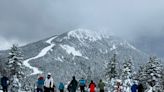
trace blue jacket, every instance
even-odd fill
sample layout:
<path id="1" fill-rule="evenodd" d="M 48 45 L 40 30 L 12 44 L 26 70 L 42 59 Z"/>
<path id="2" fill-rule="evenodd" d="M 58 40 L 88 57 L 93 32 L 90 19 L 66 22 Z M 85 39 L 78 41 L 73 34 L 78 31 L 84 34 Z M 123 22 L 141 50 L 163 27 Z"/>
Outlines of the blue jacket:
<path id="1" fill-rule="evenodd" d="M 59 85 L 59 90 L 64 90 L 64 85 L 65 84 L 61 83 Z"/>
<path id="2" fill-rule="evenodd" d="M 133 92 L 137 92 L 138 86 L 135 84 L 133 84 L 131 88 L 131 91 Z"/>
<path id="3" fill-rule="evenodd" d="M 1 85 L 7 87 L 9 85 L 8 81 L 9 83 L 9 79 L 6 77 L 2 77 L 1 80 Z"/>
<path id="4" fill-rule="evenodd" d="M 37 88 L 43 89 L 44 85 L 44 79 L 38 79 L 37 84 Z"/>
<path id="5" fill-rule="evenodd" d="M 82 78 L 79 82 L 80 84 L 78 85 L 82 86 L 85 86 L 86 85 L 86 81 L 83 79 Z"/>

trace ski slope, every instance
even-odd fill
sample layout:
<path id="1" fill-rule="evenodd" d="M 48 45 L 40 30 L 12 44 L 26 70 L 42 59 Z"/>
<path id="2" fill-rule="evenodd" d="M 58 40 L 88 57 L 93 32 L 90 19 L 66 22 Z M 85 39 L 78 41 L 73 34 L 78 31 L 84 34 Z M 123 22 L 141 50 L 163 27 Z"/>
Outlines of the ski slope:
<path id="1" fill-rule="evenodd" d="M 23 62 L 24 65 L 29 68 L 33 70 L 33 71 L 29 76 L 38 74 L 42 74 L 44 72 L 40 70 L 36 67 L 31 66 L 29 62 L 29 61 L 34 60 L 41 57 L 45 56 L 47 53 L 48 52 L 56 45 L 53 43 L 52 42 L 56 37 L 57 36 L 53 37 L 47 40 L 46 43 L 47 43 L 50 45 L 42 49 L 38 55 L 34 57 L 28 59 L 24 61 Z"/>

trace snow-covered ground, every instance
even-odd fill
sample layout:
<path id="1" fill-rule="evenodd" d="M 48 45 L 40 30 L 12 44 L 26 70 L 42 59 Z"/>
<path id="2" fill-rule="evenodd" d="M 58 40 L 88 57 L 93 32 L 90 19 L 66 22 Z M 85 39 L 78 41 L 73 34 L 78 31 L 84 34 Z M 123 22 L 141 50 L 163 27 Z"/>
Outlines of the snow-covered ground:
<path id="1" fill-rule="evenodd" d="M 82 57 L 86 59 L 90 59 L 88 57 L 84 56 L 83 56 L 81 52 L 75 49 L 75 48 L 68 45 L 59 45 L 64 49 L 64 51 L 65 49 L 68 54 L 72 54 L 74 56 L 78 56 Z"/>
<path id="2" fill-rule="evenodd" d="M 50 44 L 50 45 L 42 49 L 38 55 L 28 59 L 24 61 L 23 62 L 24 65 L 29 68 L 33 70 L 33 71 L 30 75 L 42 74 L 44 72 L 41 71 L 36 67 L 31 66 L 29 62 L 29 61 L 45 56 L 47 53 L 48 52 L 56 45 L 53 43 L 52 44 L 52 40 L 56 38 L 56 37 L 57 36 L 53 37 L 47 40 L 46 43 Z"/>
<path id="3" fill-rule="evenodd" d="M 75 49 L 75 48 L 68 45 L 61 45 L 62 48 L 65 49 L 68 54 L 71 54 L 75 56 L 82 56 L 81 52 Z"/>

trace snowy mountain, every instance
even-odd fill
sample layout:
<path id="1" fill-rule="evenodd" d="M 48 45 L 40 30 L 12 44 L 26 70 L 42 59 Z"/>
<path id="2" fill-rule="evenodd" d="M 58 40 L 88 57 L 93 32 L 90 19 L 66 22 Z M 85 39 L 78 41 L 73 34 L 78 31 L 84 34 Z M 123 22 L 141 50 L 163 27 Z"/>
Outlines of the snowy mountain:
<path id="1" fill-rule="evenodd" d="M 82 77 L 86 78 L 89 74 L 91 75 L 92 79 L 96 80 L 100 78 L 104 78 L 105 73 L 105 69 L 111 57 L 116 53 L 117 55 L 119 66 L 122 67 L 122 63 L 124 59 L 128 57 L 132 57 L 134 65 L 136 66 L 136 68 L 141 65 L 148 60 L 147 55 L 142 52 L 130 44 L 126 41 L 114 36 L 106 34 L 96 32 L 84 29 L 78 29 L 68 32 L 64 33 L 60 35 L 51 37 L 37 42 L 32 43 L 22 47 L 21 48 L 24 55 L 25 59 L 23 63 L 27 68 L 27 74 L 29 77 L 34 76 L 40 73 L 42 73 L 46 75 L 48 72 L 51 72 L 53 76 L 56 83 L 61 82 L 59 81 L 65 82 L 65 83 L 69 81 L 74 74 L 78 79 Z M 0 52 L 0 56 L 5 54 L 9 51 L 2 51 L 4 52 Z M 31 78 L 35 80 L 36 77 Z"/>

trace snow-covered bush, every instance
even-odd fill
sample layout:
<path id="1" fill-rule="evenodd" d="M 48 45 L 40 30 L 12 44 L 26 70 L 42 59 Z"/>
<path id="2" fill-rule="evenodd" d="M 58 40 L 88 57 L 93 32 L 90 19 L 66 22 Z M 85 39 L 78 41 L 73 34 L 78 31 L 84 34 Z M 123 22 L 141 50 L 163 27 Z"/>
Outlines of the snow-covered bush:
<path id="1" fill-rule="evenodd" d="M 163 92 L 162 87 L 163 89 L 162 84 L 162 69 L 161 65 L 159 61 L 160 60 L 155 57 L 150 57 L 150 60 L 143 66 L 141 68 L 139 72 L 141 72 L 137 75 L 139 75 L 138 78 L 139 76 L 139 81 L 143 84 L 147 84 L 143 86 L 147 89 L 146 91 L 154 90 L 152 91 L 157 92 Z"/>
<path id="2" fill-rule="evenodd" d="M 131 59 L 126 59 L 124 63 L 123 64 L 122 76 L 123 84 L 123 92 L 131 92 L 131 87 L 133 83 L 132 74 L 132 64 Z"/>

